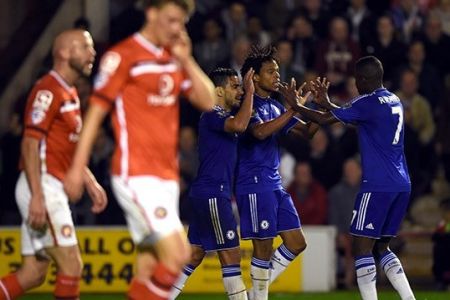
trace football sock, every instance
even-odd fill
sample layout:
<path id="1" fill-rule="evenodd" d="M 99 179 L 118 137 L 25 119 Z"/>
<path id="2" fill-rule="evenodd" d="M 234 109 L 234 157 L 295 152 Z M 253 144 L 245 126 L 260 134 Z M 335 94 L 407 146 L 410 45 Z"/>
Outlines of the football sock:
<path id="1" fill-rule="evenodd" d="M 228 265 L 222 267 L 222 274 L 224 286 L 230 300 L 247 300 L 247 294 L 245 286 L 242 279 L 240 265 L 236 264 L 234 265 Z"/>
<path id="2" fill-rule="evenodd" d="M 268 289 L 270 277 L 269 271 L 270 265 L 270 261 L 261 260 L 254 257 L 252 257 L 251 264 L 251 275 L 252 283 L 253 287 L 252 288 L 253 292 L 252 299 L 264 300 L 268 300 Z"/>
<path id="3" fill-rule="evenodd" d="M 407 278 L 403 268 L 400 261 L 394 253 L 388 250 L 382 254 L 380 259 L 380 263 L 387 277 L 391 283 L 393 287 L 397 290 L 402 300 L 414 300 L 415 298 L 410 286 Z"/>
<path id="4" fill-rule="evenodd" d="M 54 299 L 74 300 L 79 299 L 80 293 L 79 289 L 80 277 L 76 276 L 70 276 L 58 273 L 56 276 L 56 282 L 54 292 Z"/>
<path id="5" fill-rule="evenodd" d="M 372 255 L 363 255 L 355 257 L 355 266 L 358 286 L 360 291 L 361 296 L 363 300 L 377 300 L 376 281 L 376 268 L 374 259 Z"/>
<path id="6" fill-rule="evenodd" d="M 281 274 L 296 257 L 297 256 L 290 251 L 289 251 L 284 244 L 282 244 L 276 250 L 273 254 L 271 260 L 270 280 L 269 283 L 270 284 Z"/>
<path id="7" fill-rule="evenodd" d="M 0 300 L 11 300 L 15 299 L 21 295 L 25 292 L 20 285 L 16 273 L 12 273 L 0 279 Z"/>
<path id="8" fill-rule="evenodd" d="M 181 293 L 183 288 L 184 288 L 185 283 L 189 277 L 194 271 L 195 267 L 191 265 L 186 265 L 183 269 L 181 274 L 177 281 L 176 281 L 172 287 L 170 294 L 169 299 L 174 300 Z"/>

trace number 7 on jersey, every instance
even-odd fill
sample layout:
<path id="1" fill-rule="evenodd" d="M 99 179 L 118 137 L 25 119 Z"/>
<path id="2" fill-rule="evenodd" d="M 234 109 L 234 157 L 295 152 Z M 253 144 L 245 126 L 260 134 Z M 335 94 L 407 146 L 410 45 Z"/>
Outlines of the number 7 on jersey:
<path id="1" fill-rule="evenodd" d="M 394 138 L 392 144 L 395 145 L 399 142 L 400 136 L 401 131 L 403 127 L 403 111 L 401 107 L 402 106 L 393 106 L 395 107 L 391 107 L 392 113 L 393 114 L 398 114 L 399 116 L 397 127 Z"/>

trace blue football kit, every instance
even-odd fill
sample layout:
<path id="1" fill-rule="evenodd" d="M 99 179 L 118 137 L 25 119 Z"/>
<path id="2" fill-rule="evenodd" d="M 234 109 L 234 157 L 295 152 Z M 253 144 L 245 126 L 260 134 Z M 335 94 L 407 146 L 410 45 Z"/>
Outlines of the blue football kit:
<path id="1" fill-rule="evenodd" d="M 281 184 L 281 177 L 278 170 L 280 163 L 280 154 L 278 141 L 279 135 L 288 133 L 299 121 L 293 117 L 284 128 L 263 140 L 258 140 L 248 132 L 239 139 L 238 152 L 239 156 L 236 180 L 236 196 L 240 217 L 241 239 L 258 239 L 275 238 L 279 232 L 301 228 L 300 220 L 290 196 L 283 188 Z M 255 94 L 253 106 L 254 111 L 249 123 L 249 127 L 275 119 L 286 111 L 283 105 L 271 98 L 263 98 Z"/>
<path id="2" fill-rule="evenodd" d="M 394 94 L 383 88 L 379 88 L 372 93 L 355 98 L 348 106 L 333 110 L 332 113 L 337 119 L 346 124 L 355 124 L 358 128 L 358 134 L 362 164 L 362 181 L 360 191 L 355 202 L 350 231 L 354 235 L 375 238 L 395 236 L 408 207 L 411 185 L 404 153 L 404 138 L 403 109 L 400 99 Z"/>
<path id="3" fill-rule="evenodd" d="M 237 145 L 238 139 L 237 134 L 224 132 L 225 121 L 232 115 L 219 106 L 215 106 L 212 112 L 202 113 L 199 123 L 199 131 L 198 146 L 200 165 L 197 176 L 190 189 L 189 200 L 193 209 L 193 218 L 189 226 L 188 237 L 191 244 L 196 245 L 207 251 L 215 251 L 239 247 L 239 237 L 236 230 L 237 226 L 233 213 L 231 204 L 232 186 L 237 158 Z"/>

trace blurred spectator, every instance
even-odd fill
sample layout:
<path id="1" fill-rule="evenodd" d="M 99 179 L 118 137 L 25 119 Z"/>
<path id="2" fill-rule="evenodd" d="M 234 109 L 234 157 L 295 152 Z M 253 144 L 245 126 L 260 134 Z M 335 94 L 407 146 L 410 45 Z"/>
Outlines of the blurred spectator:
<path id="1" fill-rule="evenodd" d="M 399 3 L 394 6 L 392 10 L 392 16 L 394 21 L 395 27 L 401 34 L 404 42 L 409 43 L 414 35 L 421 31 L 424 21 L 424 17 L 420 10 L 416 0 L 400 0 Z"/>
<path id="2" fill-rule="evenodd" d="M 206 73 L 208 73 L 215 69 L 222 62 L 228 59 L 230 54 L 229 47 L 227 43 L 222 37 L 222 29 L 219 24 L 215 19 L 208 19 L 203 26 L 203 34 L 204 38 L 201 42 L 194 44 L 194 54 L 199 64 Z"/>
<path id="3" fill-rule="evenodd" d="M 438 6 L 437 6 L 429 13 L 434 16 L 435 16 L 440 19 L 442 26 L 442 28 L 445 33 L 445 34 L 450 35 L 450 0 L 440 0 Z"/>
<path id="4" fill-rule="evenodd" d="M 328 221 L 330 225 L 334 225 L 337 229 L 338 233 L 337 238 L 338 264 L 338 287 L 350 288 L 354 285 L 355 279 L 354 262 L 352 248 L 352 237 L 348 232 L 351 221 L 354 202 L 359 191 L 362 173 L 360 163 L 355 158 L 350 158 L 344 162 L 342 180 L 330 190 L 328 200 L 329 205 L 328 214 Z"/>
<path id="5" fill-rule="evenodd" d="M 424 33 L 421 37 L 421 39 L 424 45 L 426 54 L 425 61 L 434 67 L 439 73 L 439 75 L 443 78 L 450 73 L 450 56 L 448 55 L 450 52 L 450 37 L 442 31 L 442 24 L 439 18 L 430 14 L 426 22 Z"/>
<path id="6" fill-rule="evenodd" d="M 285 21 L 291 19 L 291 13 L 298 10 L 301 6 L 302 0 L 269 0 L 266 9 L 266 19 L 271 30 L 274 33 L 275 37 L 280 37 L 283 33 L 284 27 L 287 25 Z"/>
<path id="7" fill-rule="evenodd" d="M 355 128 L 351 126 L 347 126 L 340 122 L 332 124 L 329 128 L 331 144 L 334 149 L 333 151 L 339 153 L 343 160 L 355 156 L 358 152 L 359 147 L 358 144 L 358 140 L 357 133 Z"/>
<path id="8" fill-rule="evenodd" d="M 447 288 L 450 284 L 450 215 L 450 197 L 442 201 L 440 205 L 441 210 L 442 218 L 437 227 L 432 237 L 433 245 L 433 264 L 432 271 L 439 290 L 447 290 Z"/>
<path id="9" fill-rule="evenodd" d="M 326 190 L 322 185 L 313 178 L 311 171 L 311 165 L 307 162 L 300 162 L 296 164 L 294 171 L 294 179 L 293 181 L 287 190 L 293 199 L 294 205 L 300 217 L 302 224 L 309 225 L 322 225 L 327 223 L 327 211 L 328 207 Z"/>
<path id="10" fill-rule="evenodd" d="M 418 82 L 416 74 L 410 70 L 406 70 L 401 74 L 400 85 L 400 90 L 395 93 L 400 99 L 404 108 L 404 122 L 408 124 L 418 135 L 421 145 L 424 146 L 430 145 L 435 133 L 435 125 L 430 105 L 426 99 L 418 93 Z"/>
<path id="11" fill-rule="evenodd" d="M 283 82 L 290 82 L 291 78 L 294 78 L 298 84 L 302 84 L 302 74 L 294 70 L 292 62 L 293 57 L 293 53 L 292 44 L 288 40 L 282 39 L 284 40 L 279 40 L 276 44 L 276 48 L 277 50 L 276 55 L 278 60 L 280 79 Z"/>
<path id="12" fill-rule="evenodd" d="M 287 37 L 291 42 L 293 46 L 293 69 L 300 73 L 304 73 L 308 70 L 312 69 L 314 65 L 315 59 L 315 55 L 317 43 L 317 39 L 314 35 L 313 28 L 311 23 L 305 16 L 301 15 L 296 15 L 292 20 L 287 30 Z"/>
<path id="13" fill-rule="evenodd" d="M 90 21 L 86 18 L 82 16 L 78 18 L 74 21 L 74 25 L 73 27 L 77 29 L 81 29 L 86 31 L 90 31 Z"/>
<path id="14" fill-rule="evenodd" d="M 225 31 L 227 40 L 231 43 L 238 38 L 241 34 L 246 34 L 247 30 L 247 20 L 246 7 L 242 3 L 238 2 L 231 2 L 227 9 L 223 11 L 222 16 L 223 23 L 225 24 Z"/>
<path id="15" fill-rule="evenodd" d="M 425 57 L 426 55 L 424 46 L 421 41 L 413 41 L 409 47 L 408 52 L 408 61 L 406 67 L 412 70 L 417 75 L 419 82 L 418 88 L 419 94 L 423 95 L 430 104 L 432 108 L 435 108 L 437 103 L 439 103 L 442 93 L 443 83 L 440 77 L 439 79 L 438 73 L 435 68 L 426 62 L 425 61 Z M 401 77 L 400 73 L 399 80 Z"/>
<path id="16" fill-rule="evenodd" d="M 301 10 L 300 10 L 302 14 L 306 16 L 311 24 L 314 31 L 314 35 L 320 38 L 325 38 L 328 34 L 328 28 L 329 16 L 322 4 L 322 0 L 304 0 Z"/>
<path id="17" fill-rule="evenodd" d="M 257 17 L 252 17 L 248 19 L 247 28 L 247 35 L 251 43 L 254 44 L 260 45 L 261 47 L 265 47 L 271 43 L 271 38 L 270 34 L 266 31 L 264 29 L 260 19 Z"/>
<path id="18" fill-rule="evenodd" d="M 364 54 L 376 56 L 382 62 L 384 70 L 384 79 L 385 83 L 388 88 L 392 86 L 398 68 L 406 63 L 406 59 L 405 54 L 406 50 L 406 46 L 395 34 L 395 30 L 392 18 L 386 14 L 378 18 L 375 38 L 369 40 L 364 50 Z"/>
<path id="19" fill-rule="evenodd" d="M 245 35 L 241 35 L 233 42 L 232 47 L 232 51 L 230 60 L 221 64 L 222 67 L 228 67 L 233 69 L 237 71 L 238 72 L 238 76 L 241 80 L 241 77 L 240 70 L 249 52 L 251 45 L 251 44 L 248 39 Z"/>
<path id="20" fill-rule="evenodd" d="M 330 24 L 330 34 L 328 39 L 321 41 L 317 50 L 315 67 L 317 72 L 321 75 L 326 77 L 331 83 L 331 88 L 330 92 L 344 92 L 346 79 L 353 73 L 354 64 L 360 55 L 359 47 L 350 39 L 348 25 L 347 21 L 341 17 L 334 17 Z"/>
<path id="21" fill-rule="evenodd" d="M 189 185 L 191 181 L 196 177 L 199 164 L 197 146 L 197 137 L 195 132 L 192 127 L 185 126 L 181 128 L 179 141 L 180 147 L 179 153 L 180 169 L 181 176 L 185 179 L 186 183 Z"/>
<path id="22" fill-rule="evenodd" d="M 374 29 L 375 25 L 375 21 L 373 16 L 369 9 L 367 8 L 365 0 L 351 0 L 346 16 L 350 20 L 352 27 L 352 32 L 351 36 L 354 42 L 359 43 L 363 46 L 367 44 L 369 40 L 373 38 L 375 31 Z"/>
<path id="23" fill-rule="evenodd" d="M 341 179 L 341 172 L 342 158 L 340 153 L 335 152 L 333 148 L 330 146 L 329 139 L 326 133 L 323 129 L 319 129 L 310 142 L 310 152 L 309 159 L 314 177 L 323 185 L 328 189 L 335 185 Z"/>
<path id="24" fill-rule="evenodd" d="M 445 97 L 442 98 L 439 104 L 439 111 L 437 123 L 437 145 L 436 145 L 438 156 L 439 154 L 444 170 L 446 179 L 450 184 L 450 139 L 449 137 L 450 129 L 450 83 L 449 81 L 446 91 Z"/>

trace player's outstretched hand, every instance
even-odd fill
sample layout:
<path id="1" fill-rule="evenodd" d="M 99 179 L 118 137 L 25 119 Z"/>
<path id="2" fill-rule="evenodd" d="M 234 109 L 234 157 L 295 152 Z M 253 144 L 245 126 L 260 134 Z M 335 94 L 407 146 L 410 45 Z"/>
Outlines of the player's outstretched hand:
<path id="1" fill-rule="evenodd" d="M 314 98 L 314 102 L 320 106 L 327 109 L 330 107 L 330 100 L 328 94 L 328 89 L 330 85 L 330 83 L 325 76 L 324 78 L 317 77 L 316 81 L 311 81 L 310 84 L 311 90 L 313 94 Z"/>
<path id="2" fill-rule="evenodd" d="M 175 42 L 171 48 L 171 51 L 172 55 L 182 63 L 184 62 L 192 56 L 192 46 L 191 41 L 186 31 L 184 30 L 182 31 L 181 31 L 176 42 Z"/>
<path id="3" fill-rule="evenodd" d="M 283 96 L 291 107 L 296 107 L 300 105 L 304 105 L 307 101 L 311 93 L 309 90 L 305 95 L 303 92 L 304 87 L 306 86 L 306 82 L 301 85 L 297 90 L 296 86 L 296 82 L 294 78 L 292 78 L 290 84 L 286 83 L 281 83 L 279 89 L 279 91 Z"/>
<path id="4" fill-rule="evenodd" d="M 84 185 L 83 172 L 78 171 L 73 169 L 74 168 L 70 168 L 68 172 L 66 174 L 63 181 L 64 189 L 71 202 L 75 203 L 79 201 L 83 193 L 84 189 Z"/>
<path id="5" fill-rule="evenodd" d="M 106 207 L 108 202 L 106 194 L 104 190 L 99 183 L 95 180 L 94 181 L 90 181 L 86 183 L 86 189 L 93 203 L 92 208 L 93 209 L 91 209 L 93 213 L 99 213 L 103 211 Z"/>
<path id="6" fill-rule="evenodd" d="M 245 94 L 253 95 L 255 91 L 255 89 L 253 81 L 253 77 L 255 72 L 252 67 L 250 70 L 245 74 L 244 78 L 243 83 Z"/>

